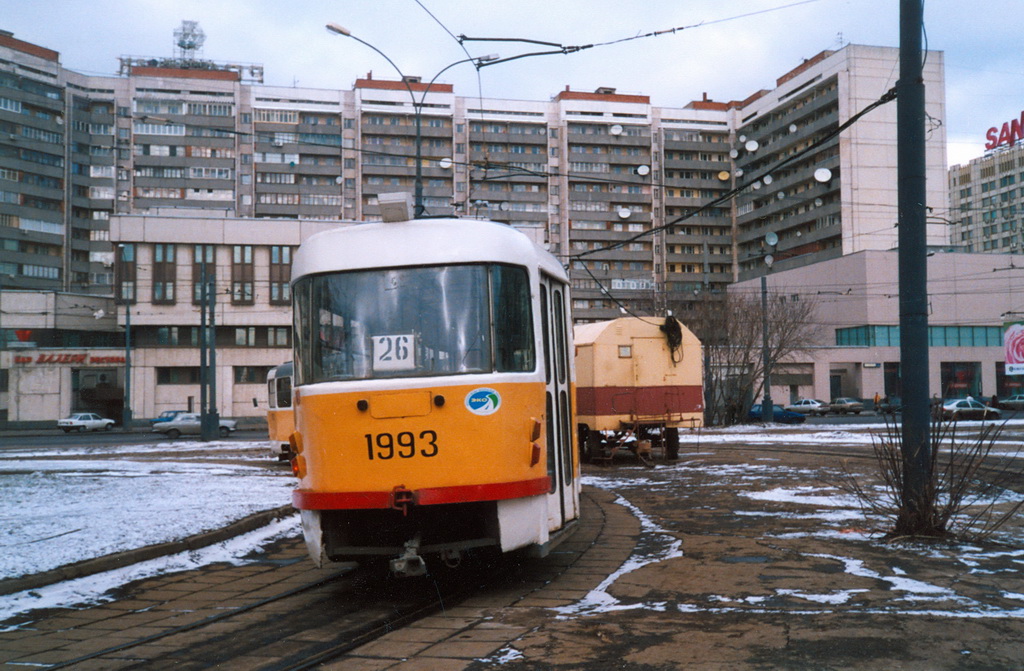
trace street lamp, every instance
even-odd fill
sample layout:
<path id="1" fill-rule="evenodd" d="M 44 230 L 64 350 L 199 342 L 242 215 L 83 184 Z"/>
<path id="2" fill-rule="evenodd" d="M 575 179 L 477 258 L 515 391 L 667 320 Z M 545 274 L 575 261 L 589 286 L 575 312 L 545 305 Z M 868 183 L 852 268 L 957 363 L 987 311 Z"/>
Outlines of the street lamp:
<path id="1" fill-rule="evenodd" d="M 768 335 L 768 323 L 767 274 L 774 262 L 773 254 L 767 254 L 764 260 L 767 267 L 765 273 L 760 277 L 761 293 L 762 321 L 762 353 L 764 374 L 764 397 L 762 405 L 762 421 L 766 423 L 773 421 L 774 417 L 773 410 L 773 403 L 770 390 L 771 383 L 769 342 Z M 765 242 L 773 250 L 778 241 L 778 236 L 773 232 L 768 232 L 765 236 Z"/>
<path id="2" fill-rule="evenodd" d="M 352 39 L 368 47 L 384 58 L 396 71 L 409 94 L 414 108 L 416 131 L 414 194 L 414 218 L 421 218 L 424 212 L 422 174 L 422 109 L 427 95 L 439 76 L 450 68 L 463 63 L 472 62 L 479 69 L 483 63 L 495 61 L 500 58 L 498 54 L 492 54 L 458 60 L 442 68 L 431 80 L 423 90 L 422 96 L 417 102 L 411 83 L 394 61 L 374 45 L 354 35 L 346 28 L 335 23 L 329 23 L 325 26 L 330 33 Z"/>

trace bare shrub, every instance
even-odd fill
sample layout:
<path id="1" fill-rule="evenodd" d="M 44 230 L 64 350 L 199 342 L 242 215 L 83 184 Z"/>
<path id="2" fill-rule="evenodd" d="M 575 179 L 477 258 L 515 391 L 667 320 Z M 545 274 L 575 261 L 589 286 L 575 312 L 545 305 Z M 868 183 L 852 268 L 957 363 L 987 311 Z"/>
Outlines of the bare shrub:
<path id="1" fill-rule="evenodd" d="M 932 421 L 928 486 L 922 500 L 911 502 L 916 515 L 912 525 L 913 532 L 905 530 L 906 508 L 903 496 L 905 481 L 905 463 L 900 425 L 887 420 L 885 434 L 873 438 L 873 450 L 880 486 L 862 483 L 859 476 L 851 472 L 847 463 L 842 464 L 843 474 L 837 486 L 856 497 L 865 514 L 880 516 L 892 522 L 889 537 L 913 536 L 975 541 L 987 540 L 1024 506 L 1024 497 L 1005 506 L 1007 492 L 1024 480 L 1024 464 L 1020 459 L 1021 445 L 1005 453 L 993 452 L 1004 430 L 1004 424 L 969 425 L 979 430 L 976 435 L 962 437 L 959 432 L 967 430 L 955 421 Z"/>

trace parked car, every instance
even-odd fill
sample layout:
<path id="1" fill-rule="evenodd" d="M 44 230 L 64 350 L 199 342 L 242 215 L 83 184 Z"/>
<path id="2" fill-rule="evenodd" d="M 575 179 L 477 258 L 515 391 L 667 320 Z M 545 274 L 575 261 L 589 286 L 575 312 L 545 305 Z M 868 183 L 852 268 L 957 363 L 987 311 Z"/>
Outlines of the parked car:
<path id="1" fill-rule="evenodd" d="M 973 399 L 955 399 L 943 403 L 941 414 L 942 419 L 956 420 L 965 419 L 997 419 L 1001 416 L 1001 412 L 997 409 L 993 408 Z"/>
<path id="2" fill-rule="evenodd" d="M 201 431 L 201 415 L 197 413 L 180 413 L 172 419 L 154 425 L 152 431 L 166 434 L 169 438 L 174 439 L 182 435 L 199 435 Z M 237 429 L 237 422 L 233 420 L 219 419 L 218 433 L 220 437 L 226 437 Z"/>
<path id="3" fill-rule="evenodd" d="M 57 426 L 66 433 L 73 431 L 81 432 L 86 431 L 110 430 L 115 424 L 114 420 L 105 418 L 95 413 L 75 413 L 66 418 L 58 420 Z"/>
<path id="4" fill-rule="evenodd" d="M 1018 394 L 999 401 L 1000 406 L 1008 410 L 1020 410 L 1024 409 L 1024 394 Z"/>
<path id="5" fill-rule="evenodd" d="M 845 397 L 840 397 L 832 400 L 829 405 L 829 411 L 838 414 L 843 414 L 852 413 L 858 415 L 865 409 L 863 403 L 853 398 Z"/>
<path id="6" fill-rule="evenodd" d="M 189 412 L 185 410 L 169 410 L 161 412 L 157 417 L 150 420 L 151 424 L 154 425 L 158 423 L 169 421 L 181 414 Z"/>
<path id="7" fill-rule="evenodd" d="M 877 408 L 878 412 L 882 414 L 894 414 L 898 412 L 902 412 L 902 401 L 901 397 L 895 396 L 883 398 Z"/>
<path id="8" fill-rule="evenodd" d="M 829 409 L 829 405 L 820 400 L 812 399 L 802 399 L 784 407 L 786 411 L 798 412 L 807 415 L 825 415 Z"/>
<path id="9" fill-rule="evenodd" d="M 806 416 L 799 412 L 794 412 L 786 409 L 778 405 L 773 405 L 773 423 L 794 424 L 802 423 L 806 421 Z M 754 404 L 748 413 L 748 421 L 758 422 L 762 421 L 762 404 Z"/>

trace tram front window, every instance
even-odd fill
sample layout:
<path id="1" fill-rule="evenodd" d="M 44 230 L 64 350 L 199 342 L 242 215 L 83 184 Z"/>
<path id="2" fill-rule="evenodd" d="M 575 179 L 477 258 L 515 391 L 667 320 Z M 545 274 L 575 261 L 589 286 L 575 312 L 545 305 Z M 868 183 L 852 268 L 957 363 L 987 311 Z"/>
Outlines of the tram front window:
<path id="1" fill-rule="evenodd" d="M 370 270 L 311 276 L 295 283 L 296 327 L 303 335 L 296 345 L 304 384 L 321 381 L 482 373 L 494 370 L 532 370 L 534 363 L 528 280 L 524 269 L 507 266 L 465 265 L 453 266 Z M 499 315 L 503 342 L 494 355 L 492 305 L 496 311 L 519 313 Z"/>

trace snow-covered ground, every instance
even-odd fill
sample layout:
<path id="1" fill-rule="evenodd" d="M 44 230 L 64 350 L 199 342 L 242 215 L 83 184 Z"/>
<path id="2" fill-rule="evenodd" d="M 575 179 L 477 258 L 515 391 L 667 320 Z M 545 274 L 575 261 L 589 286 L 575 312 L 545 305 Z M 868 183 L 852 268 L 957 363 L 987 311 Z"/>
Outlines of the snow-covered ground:
<path id="1" fill-rule="evenodd" d="M 274 466 L 264 441 L 236 442 L 167 441 L 141 445 L 15 449 L 0 451 L 0 579 L 37 573 L 92 558 L 154 544 L 178 540 L 234 522 L 256 512 L 288 505 L 295 480 L 286 465 Z M 221 562 L 241 563 L 259 547 L 276 539 L 301 533 L 297 516 L 291 516 L 258 530 L 200 550 L 163 557 L 130 566 L 0 598 L 0 620 L 33 609 L 102 601 L 111 589 L 139 578 Z"/>
<path id="2" fill-rule="evenodd" d="M 188 441 L 147 445 L 76 448 L 54 448 L 0 451 L 0 579 L 35 573 L 87 559 L 177 539 L 220 527 L 253 513 L 289 504 L 295 480 L 287 466 L 270 470 L 257 464 L 243 465 L 196 461 L 196 455 L 236 448 L 239 454 L 270 461 L 265 444 L 240 442 L 206 443 Z"/>

